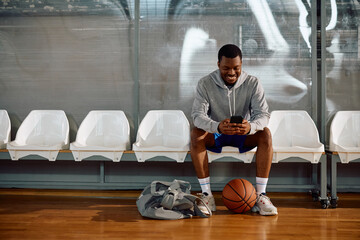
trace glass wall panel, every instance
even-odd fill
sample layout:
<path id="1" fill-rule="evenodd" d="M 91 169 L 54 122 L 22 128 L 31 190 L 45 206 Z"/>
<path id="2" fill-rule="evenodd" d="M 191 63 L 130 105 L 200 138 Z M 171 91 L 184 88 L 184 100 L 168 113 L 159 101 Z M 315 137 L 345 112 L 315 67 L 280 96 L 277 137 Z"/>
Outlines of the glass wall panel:
<path id="1" fill-rule="evenodd" d="M 247 1 L 237 0 L 233 1 L 171 0 L 145 0 L 140 2 L 140 63 L 139 67 L 140 97 L 140 119 L 144 116 L 147 111 L 153 109 L 180 109 L 184 111 L 189 119 L 196 85 L 199 79 L 217 68 L 217 51 L 224 43 L 235 43 L 243 49 L 243 70 L 249 73 L 259 77 L 264 87 L 271 110 L 280 109 L 303 109 L 311 113 L 311 47 L 310 43 L 311 25 L 311 8 L 308 1 Z"/>
<path id="2" fill-rule="evenodd" d="M 91 110 L 122 109 L 132 118 L 133 113 L 133 102 L 132 56 L 133 50 L 132 41 L 133 29 L 131 21 L 133 12 L 126 1 L 66 1 L 62 0 L 48 1 L 19 1 L 1 1 L 0 9 L 0 107 L 7 110 L 21 120 L 33 109 L 62 109 L 79 125 L 87 113 Z"/>
<path id="3" fill-rule="evenodd" d="M 333 115 L 338 111 L 343 110 L 360 110 L 360 50 L 360 4 L 356 1 L 327 1 L 326 10 L 327 17 L 326 36 L 326 93 L 327 139 L 328 139 L 330 126 Z"/>

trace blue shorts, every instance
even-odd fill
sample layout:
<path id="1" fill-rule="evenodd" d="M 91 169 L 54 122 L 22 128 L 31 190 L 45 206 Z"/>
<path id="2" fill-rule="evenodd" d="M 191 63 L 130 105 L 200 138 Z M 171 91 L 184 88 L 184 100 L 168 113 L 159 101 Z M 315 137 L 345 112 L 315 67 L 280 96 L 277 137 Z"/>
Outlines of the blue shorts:
<path id="1" fill-rule="evenodd" d="M 215 145 L 211 147 L 207 147 L 207 150 L 217 153 L 221 153 L 223 145 L 224 146 L 229 146 L 236 147 L 238 148 L 240 153 L 243 153 L 249 151 L 255 147 L 245 147 L 243 146 L 247 135 L 228 135 L 216 133 L 214 133 L 215 143 Z"/>

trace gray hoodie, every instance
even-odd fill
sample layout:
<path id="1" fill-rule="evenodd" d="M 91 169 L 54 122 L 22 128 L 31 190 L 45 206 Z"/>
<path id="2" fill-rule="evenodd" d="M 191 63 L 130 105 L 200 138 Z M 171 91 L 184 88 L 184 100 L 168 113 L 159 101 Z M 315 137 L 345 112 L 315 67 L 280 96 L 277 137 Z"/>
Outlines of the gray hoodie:
<path id="1" fill-rule="evenodd" d="M 251 128 L 250 134 L 253 134 L 257 131 L 262 130 L 267 126 L 270 115 L 268 111 L 268 105 L 265 98 L 264 91 L 259 81 L 256 77 L 249 75 L 243 71 L 234 86 L 230 89 L 226 86 L 220 74 L 220 70 L 218 69 L 199 80 L 196 90 L 196 94 L 191 114 L 195 126 L 208 132 L 213 133 L 218 133 L 218 126 L 221 121 L 232 116 L 240 115 L 249 121 Z"/>

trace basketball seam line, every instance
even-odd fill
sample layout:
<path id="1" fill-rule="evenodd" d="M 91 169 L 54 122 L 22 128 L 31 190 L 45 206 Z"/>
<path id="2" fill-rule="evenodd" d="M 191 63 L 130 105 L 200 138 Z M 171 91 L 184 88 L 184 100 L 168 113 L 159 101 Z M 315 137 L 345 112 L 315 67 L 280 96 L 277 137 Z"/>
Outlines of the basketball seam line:
<path id="1" fill-rule="evenodd" d="M 234 201 L 223 196 L 223 198 L 224 198 L 229 201 L 234 202 L 243 202 L 243 204 L 239 206 L 235 208 L 230 209 L 230 210 L 234 210 L 239 208 L 245 205 L 244 204 L 245 204 L 249 207 L 250 207 L 249 203 L 244 201 L 244 199 L 243 199 L 240 201 Z M 250 202 L 251 203 L 255 201 L 257 200 L 255 199 Z"/>

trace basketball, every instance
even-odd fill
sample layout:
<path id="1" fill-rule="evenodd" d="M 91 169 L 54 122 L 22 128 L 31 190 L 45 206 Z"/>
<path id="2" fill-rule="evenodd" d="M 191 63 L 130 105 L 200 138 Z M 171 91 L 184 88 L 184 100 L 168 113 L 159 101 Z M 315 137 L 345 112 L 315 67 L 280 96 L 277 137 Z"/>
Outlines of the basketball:
<path id="1" fill-rule="evenodd" d="M 248 181 L 244 179 L 234 179 L 227 183 L 222 192 L 222 198 L 225 206 L 231 211 L 237 213 L 244 213 L 250 210 L 255 204 L 257 196 L 256 195 L 256 191 L 253 185 Z"/>

